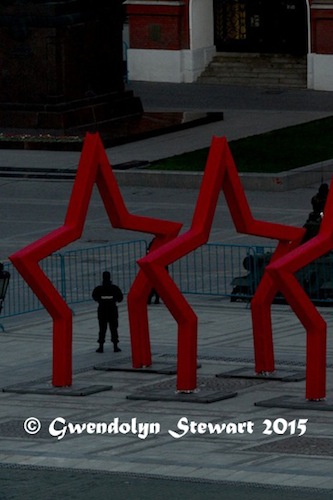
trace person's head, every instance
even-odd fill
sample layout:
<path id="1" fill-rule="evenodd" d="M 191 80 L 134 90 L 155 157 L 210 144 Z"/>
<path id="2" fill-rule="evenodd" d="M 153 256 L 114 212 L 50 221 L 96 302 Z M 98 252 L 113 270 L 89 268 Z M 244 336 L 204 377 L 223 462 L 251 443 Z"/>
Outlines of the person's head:
<path id="1" fill-rule="evenodd" d="M 320 197 L 327 197 L 329 189 L 329 187 L 327 183 L 322 183 L 319 188 L 318 193 Z"/>
<path id="2" fill-rule="evenodd" d="M 110 272 L 106 271 L 104 271 L 102 275 L 103 283 L 109 283 L 111 281 L 111 277 Z"/>
<path id="3" fill-rule="evenodd" d="M 323 205 L 322 201 L 318 196 L 314 196 L 311 201 L 312 207 L 313 208 L 313 212 L 320 213 L 323 209 Z"/>

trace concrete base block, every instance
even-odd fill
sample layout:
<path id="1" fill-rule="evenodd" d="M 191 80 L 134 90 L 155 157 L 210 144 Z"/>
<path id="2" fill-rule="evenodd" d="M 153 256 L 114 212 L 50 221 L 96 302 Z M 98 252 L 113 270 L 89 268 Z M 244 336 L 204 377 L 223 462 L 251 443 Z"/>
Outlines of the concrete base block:
<path id="1" fill-rule="evenodd" d="M 246 368 L 242 368 L 224 372 L 216 375 L 216 377 L 223 377 L 227 378 L 231 377 L 252 379 L 271 380 L 277 380 L 287 382 L 293 382 L 298 381 L 305 380 L 305 372 L 300 370 L 291 370 L 279 368 L 273 372 L 257 374 L 252 368 L 248 368 L 244 367 Z"/>
<path id="2" fill-rule="evenodd" d="M 329 394 L 325 400 L 315 401 L 311 401 L 307 400 L 303 397 L 299 396 L 295 396 L 285 395 L 278 397 L 262 401 L 255 402 L 255 406 L 265 407 L 272 408 L 284 408 L 297 409 L 308 410 L 329 411 L 333 411 L 333 393 Z"/>
<path id="3" fill-rule="evenodd" d="M 67 396 L 85 396 L 101 392 L 107 391 L 112 389 L 112 386 L 108 385 L 95 385 L 87 386 L 80 384 L 74 384 L 69 387 L 55 387 L 51 385 L 51 383 L 29 382 L 27 383 L 20 384 L 3 388 L 1 392 L 24 394 L 39 394 L 44 395 Z"/>

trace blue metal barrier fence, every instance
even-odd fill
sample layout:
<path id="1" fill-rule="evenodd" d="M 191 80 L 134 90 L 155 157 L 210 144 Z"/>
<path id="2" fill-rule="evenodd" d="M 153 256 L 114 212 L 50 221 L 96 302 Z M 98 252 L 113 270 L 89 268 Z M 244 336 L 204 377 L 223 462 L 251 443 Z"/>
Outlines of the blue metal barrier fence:
<path id="1" fill-rule="evenodd" d="M 146 240 L 137 240 L 109 245 L 98 246 L 55 253 L 40 262 L 40 266 L 66 302 L 70 305 L 91 300 L 92 289 L 101 282 L 102 271 L 107 270 L 111 272 L 112 280 L 126 293 L 129 289 L 138 271 L 136 261 L 146 254 L 147 244 Z M 10 272 L 11 276 L 5 300 L 1 318 L 23 314 L 43 309 L 42 304 L 10 262 L 4 265 L 5 269 Z"/>
<path id="2" fill-rule="evenodd" d="M 274 247 L 264 246 L 227 245 L 209 242 L 168 267 L 169 272 L 182 293 L 228 297 L 232 300 L 249 300 L 253 295 L 273 251 Z M 113 281 L 127 294 L 138 271 L 137 261 L 146 254 L 148 242 L 144 240 L 135 240 L 127 242 L 65 251 L 61 253 L 56 253 L 43 260 L 40 265 L 68 305 L 91 301 L 91 291 L 101 280 L 101 275 L 104 270 L 110 270 Z M 323 302 L 333 304 L 333 254 L 328 254 L 300 271 L 297 275 L 300 282 L 311 298 L 319 303 Z M 3 318 L 28 313 L 42 309 L 43 306 L 16 270 L 10 263 L 5 263 L 5 269 L 11 273 L 11 277 L 1 316 Z"/>

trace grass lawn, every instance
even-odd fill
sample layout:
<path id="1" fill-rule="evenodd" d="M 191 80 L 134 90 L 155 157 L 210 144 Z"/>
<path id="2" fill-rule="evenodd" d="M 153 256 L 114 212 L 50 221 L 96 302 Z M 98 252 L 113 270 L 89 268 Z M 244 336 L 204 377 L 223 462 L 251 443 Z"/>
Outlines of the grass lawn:
<path id="1" fill-rule="evenodd" d="M 259 172 L 274 173 L 292 169 L 333 158 L 333 116 L 303 124 L 289 127 L 250 137 L 228 142 L 239 172 Z M 204 148 L 151 163 L 147 168 L 157 170 L 203 171 L 205 166 L 209 148 Z"/>

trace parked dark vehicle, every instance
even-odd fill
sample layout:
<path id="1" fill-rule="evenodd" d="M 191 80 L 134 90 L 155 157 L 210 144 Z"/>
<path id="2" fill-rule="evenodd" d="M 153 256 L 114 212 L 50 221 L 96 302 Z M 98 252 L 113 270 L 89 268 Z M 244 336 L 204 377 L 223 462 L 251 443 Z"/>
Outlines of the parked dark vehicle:
<path id="1" fill-rule="evenodd" d="M 315 304 L 322 305 L 333 305 L 333 250 L 308 265 L 296 273 L 297 279 L 310 298 Z M 233 287 L 231 294 L 231 303 L 240 300 L 251 300 L 264 273 L 265 268 L 269 263 L 273 252 L 257 253 L 252 249 L 253 253 L 246 256 L 243 262 L 243 266 L 248 272 L 246 275 L 240 276 L 233 279 L 231 283 Z M 328 184 L 322 184 L 319 189 L 317 194 L 311 199 L 313 209 L 303 227 L 307 230 L 302 242 L 304 243 L 318 234 L 322 218 L 328 191 Z M 284 303 L 285 301 L 282 295 L 278 294 L 274 301 L 280 303 Z"/>
<path id="2" fill-rule="evenodd" d="M 313 302 L 318 305 L 333 305 L 333 251 L 321 257 L 296 273 L 299 282 Z M 230 298 L 231 302 L 240 301 L 250 301 L 252 298 L 268 264 L 273 254 L 274 253 L 268 252 L 264 254 L 252 254 L 245 257 L 243 263 L 243 267 L 248 271 L 245 275 L 234 278 L 231 283 L 233 287 Z M 285 302 L 282 296 L 278 294 L 273 302 L 280 303 Z"/>

